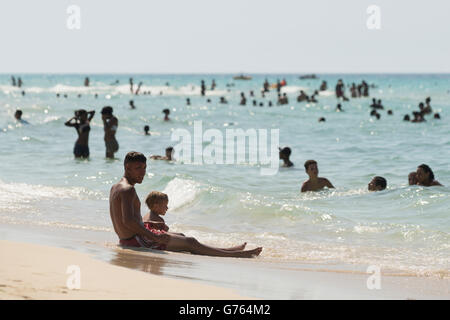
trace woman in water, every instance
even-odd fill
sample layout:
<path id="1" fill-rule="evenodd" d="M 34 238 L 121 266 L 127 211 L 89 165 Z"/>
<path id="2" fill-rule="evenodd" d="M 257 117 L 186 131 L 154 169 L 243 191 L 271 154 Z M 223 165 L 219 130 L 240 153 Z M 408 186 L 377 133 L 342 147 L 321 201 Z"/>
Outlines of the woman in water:
<path id="1" fill-rule="evenodd" d="M 95 112 L 94 110 L 88 112 L 83 109 L 75 111 L 75 116 L 68 120 L 65 124 L 66 126 L 73 127 L 77 130 L 78 138 L 74 147 L 74 151 L 75 158 L 89 158 L 89 148 L 88 144 L 90 128 L 89 124 L 91 120 L 94 116 Z"/>

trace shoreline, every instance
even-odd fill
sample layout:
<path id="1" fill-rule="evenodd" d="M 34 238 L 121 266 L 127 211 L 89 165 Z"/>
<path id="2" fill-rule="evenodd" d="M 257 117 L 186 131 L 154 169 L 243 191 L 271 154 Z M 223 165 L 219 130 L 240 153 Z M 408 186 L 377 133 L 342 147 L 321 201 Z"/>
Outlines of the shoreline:
<path id="1" fill-rule="evenodd" d="M 444 278 L 414 276 L 386 273 L 384 269 L 381 274 L 381 285 L 379 290 L 368 290 L 367 282 L 370 275 L 366 271 L 367 266 L 323 265 L 294 262 L 265 261 L 260 259 L 219 258 L 164 251 L 124 249 L 114 244 L 101 233 L 77 231 L 71 232 L 49 228 L 28 228 L 24 230 L 22 226 L 0 224 L 0 234 L 3 238 L 0 242 L 2 261 L 10 261 L 7 266 L 2 265 L 2 269 L 8 268 L 14 271 L 20 267 L 19 260 L 6 257 L 3 243 L 27 242 L 31 246 L 41 246 L 50 250 L 66 250 L 70 253 L 67 257 L 80 255 L 102 265 L 98 270 L 114 268 L 131 272 L 139 278 L 154 277 L 163 284 L 180 281 L 188 286 L 206 286 L 210 292 L 222 292 L 214 297 L 209 293 L 205 296 L 188 294 L 172 295 L 158 296 L 151 292 L 144 297 L 134 297 L 129 286 L 123 287 L 124 292 L 116 291 L 114 295 L 102 297 L 75 294 L 68 298 L 67 293 L 60 293 L 59 299 L 223 299 L 273 299 L 278 300 L 333 299 L 450 299 L 450 279 Z M 41 273 L 55 277 L 59 275 L 61 291 L 68 277 L 65 273 L 67 266 L 56 272 L 51 265 L 41 266 Z M 0 284 L 5 285 L 6 278 L 3 271 L 0 274 Z M 30 275 L 24 272 L 21 276 L 32 285 Z M 20 283 L 8 282 L 10 288 L 20 287 Z M 3 298 L 4 287 L 0 287 L 0 298 Z M 51 294 L 42 299 L 55 299 Z M 14 252 L 20 258 L 19 249 Z M 59 255 L 54 260 L 59 263 Z M 106 281 L 107 288 L 112 285 Z M 8 279 L 16 279 L 9 276 Z"/>

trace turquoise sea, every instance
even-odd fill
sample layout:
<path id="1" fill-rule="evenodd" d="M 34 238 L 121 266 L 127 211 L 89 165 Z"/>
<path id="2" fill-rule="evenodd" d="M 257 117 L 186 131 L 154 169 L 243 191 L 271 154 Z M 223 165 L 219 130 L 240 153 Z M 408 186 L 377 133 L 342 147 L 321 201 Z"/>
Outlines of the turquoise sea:
<path id="1" fill-rule="evenodd" d="M 193 236 L 208 244 L 224 246 L 248 242 L 248 247 L 263 246 L 262 261 L 360 265 L 377 265 L 386 270 L 394 270 L 409 274 L 449 277 L 450 237 L 450 75 L 431 75 L 357 74 L 353 75 L 319 74 L 317 79 L 300 80 L 297 74 L 258 74 L 248 81 L 233 80 L 233 75 L 126 75 L 122 74 L 62 75 L 31 74 L 15 75 L 23 80 L 22 88 L 12 87 L 9 73 L 0 76 L 0 224 L 61 231 L 82 230 L 87 238 L 101 238 L 104 245 L 113 246 L 117 243 L 110 220 L 108 202 L 109 189 L 123 175 L 123 158 L 127 152 L 134 150 L 147 154 L 164 154 L 165 147 L 178 144 L 170 139 L 173 131 L 183 128 L 193 133 L 193 121 L 202 120 L 203 130 L 218 129 L 225 135 L 225 129 L 279 129 L 279 145 L 291 147 L 293 168 L 279 168 L 276 175 L 260 175 L 260 165 L 247 163 L 221 164 L 187 164 L 180 161 L 148 161 L 148 173 L 142 184 L 135 187 L 142 201 L 150 190 L 164 191 L 169 195 L 169 210 L 165 218 L 171 230 Z M 80 108 L 97 111 L 91 123 L 89 160 L 75 160 L 72 152 L 76 136 L 76 131 L 63 125 Z M 100 111 L 106 105 L 112 106 L 119 121 L 117 137 L 120 147 L 115 160 L 106 160 Z M 301 184 L 307 177 L 302 164 L 310 158 L 318 161 L 320 176 L 327 177 L 337 189 L 300 194 Z M 346 84 L 346 95 L 350 96 L 348 84 L 365 81 L 371 85 L 369 98 L 356 98 L 341 103 L 344 112 L 335 112 L 337 101 L 333 89 L 339 78 Z M 423 163 L 428 164 L 444 187 L 408 186 L 407 174 Z M 404 114 L 417 110 L 426 97 L 431 97 L 431 106 L 442 118 L 438 120 L 429 115 L 424 123 L 402 122 Z M 284 78 L 288 85 L 282 88 L 289 98 L 288 105 L 276 106 L 276 89 L 262 97 L 260 91 L 265 78 L 273 83 Z M 301 89 L 310 94 L 319 87 L 322 80 L 328 81 L 328 89 L 317 97 L 318 103 L 297 103 L 296 97 Z M 384 176 L 388 182 L 387 191 L 368 193 L 367 185 L 374 175 Z M 382 99 L 384 107 L 379 121 L 369 115 L 372 98 Z M 141 94 L 131 96 L 128 81 L 132 76 L 136 85 L 142 81 Z M 23 117 L 29 124 L 17 123 L 14 118 L 15 109 L 23 109 Z M 165 107 L 171 110 L 171 122 L 164 122 L 162 111 Z M 207 86 L 206 97 L 200 96 L 200 83 L 203 78 Z M 247 96 L 247 106 L 239 106 L 241 91 Z M 143 134 L 144 125 L 150 125 L 151 137 Z M 90 87 L 83 87 L 84 76 L 90 76 Z M 264 103 L 263 107 L 251 105 L 253 99 Z M 219 104 L 221 95 L 228 99 L 228 104 Z M 209 90 L 213 79 L 218 84 L 214 91 Z M 132 98 L 136 106 L 133 111 L 128 104 Z M 318 122 L 318 117 L 326 117 L 326 122 Z M 249 97 L 250 90 L 254 90 L 255 98 Z M 394 115 L 386 115 L 389 108 Z M 142 215 L 147 211 L 143 203 Z M 191 105 L 185 103 L 190 97 Z"/>

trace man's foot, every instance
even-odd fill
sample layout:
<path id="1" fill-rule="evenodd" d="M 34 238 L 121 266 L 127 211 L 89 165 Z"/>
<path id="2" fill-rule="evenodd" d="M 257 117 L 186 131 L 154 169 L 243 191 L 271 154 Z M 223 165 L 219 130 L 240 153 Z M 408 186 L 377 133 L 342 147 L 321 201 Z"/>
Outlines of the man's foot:
<path id="1" fill-rule="evenodd" d="M 261 247 L 256 248 L 251 250 L 242 251 L 238 251 L 234 252 L 236 255 L 236 257 L 249 258 L 251 258 L 255 256 L 258 256 L 261 252 L 263 248 Z"/>

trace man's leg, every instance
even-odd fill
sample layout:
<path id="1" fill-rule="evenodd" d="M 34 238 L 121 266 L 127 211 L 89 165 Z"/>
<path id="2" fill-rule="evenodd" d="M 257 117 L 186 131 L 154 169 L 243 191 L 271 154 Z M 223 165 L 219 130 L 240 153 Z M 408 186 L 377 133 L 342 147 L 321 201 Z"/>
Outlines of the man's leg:
<path id="1" fill-rule="evenodd" d="M 190 252 L 194 254 L 214 256 L 227 257 L 237 257 L 248 258 L 259 255 L 263 249 L 260 247 L 252 250 L 238 251 L 230 251 L 208 246 L 200 243 L 195 238 L 189 237 L 184 237 L 176 235 L 171 234 L 166 250 L 171 251 L 186 251 Z"/>

